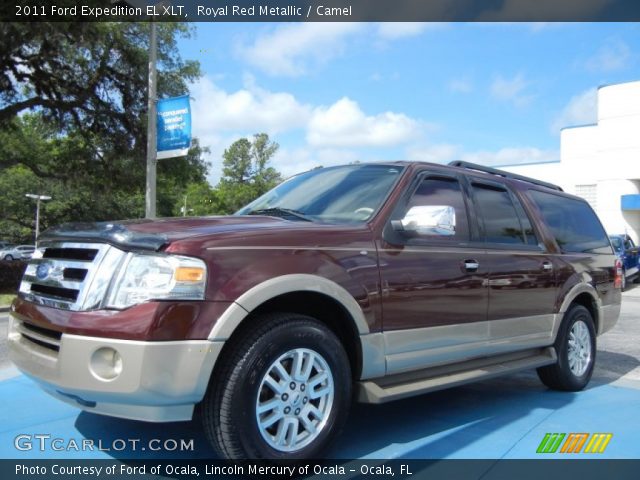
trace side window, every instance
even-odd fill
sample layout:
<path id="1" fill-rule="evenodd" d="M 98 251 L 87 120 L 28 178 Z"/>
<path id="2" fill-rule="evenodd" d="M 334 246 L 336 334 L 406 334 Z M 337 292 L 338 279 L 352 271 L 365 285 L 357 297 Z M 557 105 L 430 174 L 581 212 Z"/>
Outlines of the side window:
<path id="1" fill-rule="evenodd" d="M 518 202 L 515 206 L 510 193 L 503 188 L 474 183 L 472 187 L 475 200 L 481 215 L 480 223 L 484 225 L 484 241 L 491 243 L 533 245 L 537 243 L 533 229 L 522 207 Z"/>
<path id="2" fill-rule="evenodd" d="M 462 190 L 458 181 L 452 178 L 440 177 L 426 177 L 416 190 L 409 202 L 406 213 L 413 207 L 434 206 L 451 207 L 455 213 L 455 229 L 452 235 L 438 235 L 437 233 L 428 235 L 420 235 L 420 238 L 427 239 L 433 239 L 457 242 L 469 240 L 469 228 L 465 204 Z"/>
<path id="3" fill-rule="evenodd" d="M 624 246 L 625 250 L 629 250 L 634 248 L 634 246 L 633 242 L 630 238 L 626 238 L 625 241 Z"/>
<path id="4" fill-rule="evenodd" d="M 530 189 L 529 194 L 540 209 L 543 219 L 551 231 L 561 249 L 566 252 L 591 253 L 611 253 L 611 244 L 598 218 L 586 201 L 576 199 Z"/>

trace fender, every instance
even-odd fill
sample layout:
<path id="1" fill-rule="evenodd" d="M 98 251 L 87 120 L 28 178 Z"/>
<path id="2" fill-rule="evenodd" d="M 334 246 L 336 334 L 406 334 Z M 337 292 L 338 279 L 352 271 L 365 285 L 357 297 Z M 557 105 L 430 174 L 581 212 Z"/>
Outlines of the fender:
<path id="1" fill-rule="evenodd" d="M 567 292 L 554 321 L 553 336 L 553 341 L 555 342 L 560 325 L 569 307 L 580 294 L 585 293 L 589 294 L 596 307 L 596 314 L 597 318 L 594 318 L 597 329 L 597 335 L 603 334 L 603 305 L 595 288 L 590 283 L 579 283 L 575 285 Z"/>
<path id="2" fill-rule="evenodd" d="M 230 305 L 215 323 L 208 337 L 209 341 L 224 342 L 229 339 L 235 330 L 250 313 L 266 301 L 283 294 L 302 291 L 318 292 L 327 295 L 340 303 L 350 314 L 359 335 L 362 353 L 362 366 L 361 379 L 380 377 L 385 374 L 386 366 L 383 335 L 379 332 L 371 333 L 361 308 L 353 297 L 342 287 L 334 282 L 322 277 L 306 274 L 288 274 L 267 280 L 253 287 L 240 296 L 235 302 Z"/>
<path id="3" fill-rule="evenodd" d="M 365 335 L 371 332 L 360 307 L 353 297 L 342 287 L 334 282 L 322 277 L 306 274 L 290 274 L 272 278 L 253 287 L 244 293 L 230 305 L 215 323 L 208 337 L 212 341 L 224 341 L 230 338 L 233 332 L 249 313 L 268 300 L 283 294 L 302 291 L 310 291 L 324 294 L 339 302 L 349 313 L 359 334 Z"/>

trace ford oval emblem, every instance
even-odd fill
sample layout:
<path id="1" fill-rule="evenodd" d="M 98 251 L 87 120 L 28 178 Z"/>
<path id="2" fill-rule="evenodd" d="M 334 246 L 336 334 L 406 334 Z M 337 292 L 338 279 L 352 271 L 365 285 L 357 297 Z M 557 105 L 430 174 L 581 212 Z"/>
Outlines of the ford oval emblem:
<path id="1" fill-rule="evenodd" d="M 36 270 L 36 276 L 38 279 L 43 280 L 47 278 L 50 272 L 51 268 L 51 266 L 47 263 L 42 263 L 40 264 L 39 264 Z"/>

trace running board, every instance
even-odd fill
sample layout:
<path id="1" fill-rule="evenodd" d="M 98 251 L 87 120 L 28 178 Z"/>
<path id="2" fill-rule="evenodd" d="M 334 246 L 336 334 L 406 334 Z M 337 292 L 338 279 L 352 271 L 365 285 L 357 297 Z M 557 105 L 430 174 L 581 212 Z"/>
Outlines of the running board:
<path id="1" fill-rule="evenodd" d="M 410 372 L 358 382 L 358 401 L 365 403 L 383 403 L 429 392 L 435 391 L 468 383 L 487 379 L 523 370 L 535 368 L 556 363 L 557 357 L 554 347 L 547 347 L 542 349 L 538 349 L 467 361 L 458 364 L 435 367 L 415 372 Z"/>

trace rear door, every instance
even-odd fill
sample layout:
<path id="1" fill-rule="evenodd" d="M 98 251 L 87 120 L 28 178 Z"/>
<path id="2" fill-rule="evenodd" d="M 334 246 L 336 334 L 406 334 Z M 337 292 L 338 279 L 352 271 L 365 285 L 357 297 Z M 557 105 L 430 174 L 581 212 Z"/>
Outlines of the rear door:
<path id="1" fill-rule="evenodd" d="M 549 338 L 553 329 L 555 301 L 557 294 L 557 287 L 553 257 L 545 251 L 529 218 L 516 194 L 504 184 L 474 178 L 471 182 L 471 190 L 479 216 L 481 235 L 487 249 L 488 289 L 488 325 L 490 338 L 493 343 L 501 344 L 504 351 L 537 345 Z"/>

